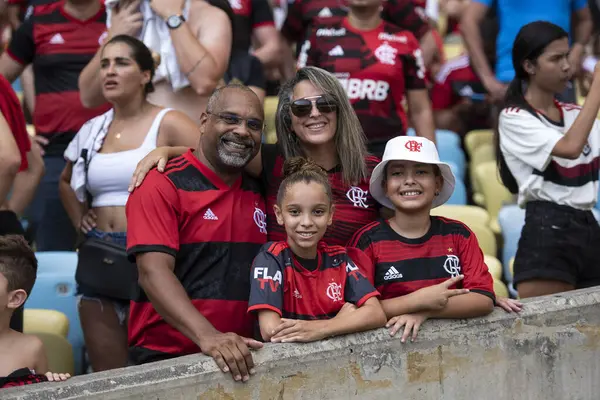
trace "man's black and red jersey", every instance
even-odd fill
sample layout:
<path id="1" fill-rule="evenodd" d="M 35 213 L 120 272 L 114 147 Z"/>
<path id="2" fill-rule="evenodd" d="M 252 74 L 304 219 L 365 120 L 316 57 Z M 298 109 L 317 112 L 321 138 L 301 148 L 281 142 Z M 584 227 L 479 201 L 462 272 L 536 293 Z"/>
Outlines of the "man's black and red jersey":
<path id="1" fill-rule="evenodd" d="M 403 103 L 406 91 L 425 89 L 425 68 L 418 41 L 411 33 L 386 22 L 382 22 L 377 28 L 369 31 L 361 31 L 352 27 L 346 17 L 321 20 L 314 26 L 308 40 L 303 43 L 298 61 L 298 67 L 317 66 L 334 74 L 344 86 L 370 144 L 386 142 L 393 137 L 405 134 L 407 127 L 407 118 Z"/>
<path id="2" fill-rule="evenodd" d="M 356 231 L 365 225 L 373 221 L 378 217 L 380 205 L 373 199 L 369 192 L 369 181 L 372 171 L 379 161 L 377 157 L 367 156 L 365 160 L 367 167 L 367 178 L 355 185 L 346 184 L 343 180 L 341 167 L 335 167 L 327 172 L 331 186 L 335 208 L 332 225 L 328 228 L 323 239 L 328 245 L 344 246 Z M 283 165 L 285 160 L 277 145 L 263 144 L 261 148 L 262 163 L 263 167 L 262 179 L 266 192 L 267 226 L 268 241 L 286 241 L 286 233 L 284 227 L 277 224 L 273 207 L 276 203 L 278 190 L 283 178 Z"/>
<path id="3" fill-rule="evenodd" d="M 265 26 L 275 26 L 272 10 L 268 0 L 229 0 L 230 5 L 235 15 L 233 22 L 235 31 L 236 29 L 235 41 L 233 45 L 234 49 L 246 51 L 250 50 L 253 30 Z"/>
<path id="4" fill-rule="evenodd" d="M 107 104 L 95 109 L 86 109 L 80 101 L 78 79 L 82 70 L 91 60 L 99 48 L 101 39 L 106 30 L 106 14 L 103 4 L 97 14 L 85 21 L 77 20 L 64 10 L 65 1 L 59 1 L 49 4 L 36 6 L 32 14 L 15 32 L 7 51 L 10 57 L 22 65 L 33 64 L 36 95 L 33 122 L 37 134 L 46 136 L 50 140 L 50 144 L 45 150 L 48 155 L 62 155 L 68 144 L 85 122 L 105 112 L 111 107 Z"/>
<path id="5" fill-rule="evenodd" d="M 126 208 L 128 224 L 128 254 L 132 257 L 149 252 L 162 252 L 175 257 L 174 273 L 198 311 L 219 331 L 251 336 L 253 332 L 253 322 L 247 313 L 250 284 L 250 270 L 252 261 L 266 240 L 266 226 L 263 200 L 258 182 L 243 175 L 230 187 L 190 152 L 168 162 L 164 175 L 152 170 L 141 186 L 130 196 Z M 129 342 L 132 358 L 138 363 L 199 352 L 196 345 L 164 320 L 154 308 L 141 287 L 137 286 L 130 308 L 129 331 Z"/>
<path id="6" fill-rule="evenodd" d="M 464 278 L 460 286 L 473 292 L 482 294 L 495 300 L 492 278 L 484 261 L 483 254 L 472 231 L 459 221 L 433 216 L 431 220 L 431 226 L 427 234 L 421 238 L 415 239 L 404 238 L 392 229 L 387 221 L 379 220 L 372 223 L 357 232 L 348 245 L 362 250 L 372 261 L 373 269 L 367 276 L 374 280 L 374 285 L 381 294 L 381 299 L 389 299 L 409 294 L 420 289 L 441 283 L 453 277 L 463 274 Z"/>
<path id="7" fill-rule="evenodd" d="M 298 48 L 310 31 L 311 27 L 315 26 L 317 19 L 321 19 L 333 17 L 342 17 L 347 15 L 348 9 L 344 0 L 295 0 L 289 7 L 286 19 L 280 33 L 289 41 L 297 43 Z M 405 30 L 412 32 L 415 37 L 419 39 L 429 31 L 430 27 L 427 22 L 415 11 L 415 7 L 412 0 L 388 0 L 384 2 L 382 14 L 383 19 Z"/>
<path id="8" fill-rule="evenodd" d="M 348 255 L 345 248 L 338 246 L 328 246 L 323 242 L 319 242 L 317 254 L 317 266 L 315 270 L 306 269 L 298 260 L 286 242 L 269 242 L 263 246 L 254 260 L 252 267 L 250 299 L 248 311 L 272 310 L 278 313 L 281 317 L 306 320 L 318 320 L 334 318 L 346 301 L 360 307 L 370 298 L 380 295 L 361 271 L 357 265 Z"/>

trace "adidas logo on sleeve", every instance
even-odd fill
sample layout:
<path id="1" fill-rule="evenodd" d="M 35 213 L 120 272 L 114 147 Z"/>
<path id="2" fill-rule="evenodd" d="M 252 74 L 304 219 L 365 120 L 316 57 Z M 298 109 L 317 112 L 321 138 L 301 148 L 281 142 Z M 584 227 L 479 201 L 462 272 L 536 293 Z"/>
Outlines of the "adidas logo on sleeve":
<path id="1" fill-rule="evenodd" d="M 384 280 L 389 281 L 387 280 L 392 280 L 399 279 L 403 278 L 403 275 L 393 266 L 391 266 L 385 274 L 384 276 Z"/>

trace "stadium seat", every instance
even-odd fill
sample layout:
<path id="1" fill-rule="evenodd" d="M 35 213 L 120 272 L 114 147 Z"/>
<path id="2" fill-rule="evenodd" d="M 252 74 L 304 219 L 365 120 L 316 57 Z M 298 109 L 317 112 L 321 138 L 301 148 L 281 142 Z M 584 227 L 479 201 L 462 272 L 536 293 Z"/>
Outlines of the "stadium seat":
<path id="1" fill-rule="evenodd" d="M 500 261 L 495 257 L 489 255 L 485 255 L 484 257 L 484 261 L 490 273 L 495 280 L 502 280 L 502 265 Z"/>
<path id="2" fill-rule="evenodd" d="M 26 309 L 24 312 L 24 332 L 42 332 L 55 334 L 67 338 L 69 327 L 69 322 L 67 317 L 65 314 L 55 310 L 37 309 Z"/>
<path id="3" fill-rule="evenodd" d="M 484 209 L 480 207 L 467 205 L 442 205 L 431 210 L 431 214 L 457 220 L 462 222 L 470 227 L 471 225 L 476 224 L 487 226 L 489 224 L 490 218 L 488 212 Z"/>
<path id="4" fill-rule="evenodd" d="M 497 257 L 497 246 L 496 237 L 489 227 L 487 225 L 479 223 L 472 222 L 469 224 L 465 223 L 474 234 L 484 255 L 488 256 Z"/>
<path id="5" fill-rule="evenodd" d="M 68 373 L 75 376 L 75 369 L 73 353 L 73 349 L 70 343 L 63 336 L 45 332 L 26 332 L 36 336 L 43 342 L 48 362 L 49 371 L 60 373 Z"/>
<path id="6" fill-rule="evenodd" d="M 443 129 L 435 129 L 436 141 L 437 146 L 441 143 L 450 146 L 454 146 L 461 149 L 461 140 L 460 136 L 456 133 L 452 131 Z M 408 128 L 406 134 L 408 136 L 416 136 L 416 131 L 412 128 Z"/>
<path id="7" fill-rule="evenodd" d="M 495 162 L 495 151 L 492 145 L 485 143 L 478 146 L 471 155 L 471 158 L 469 162 L 469 174 L 471 185 L 473 192 L 473 199 L 476 205 L 484 206 L 485 200 L 480 186 L 475 173 L 477 167 L 485 162 Z"/>
<path id="8" fill-rule="evenodd" d="M 484 201 L 484 205 L 490 216 L 490 226 L 495 234 L 500 234 L 500 228 L 497 221 L 497 217 L 500 210 L 504 205 L 513 203 L 513 196 L 500 181 L 496 164 L 495 162 L 486 162 L 479 165 L 475 170 L 475 176 L 482 193 Z"/>
<path id="9" fill-rule="evenodd" d="M 483 145 L 493 145 L 493 131 L 488 129 L 489 130 L 475 130 L 468 132 L 465 136 L 464 141 L 464 145 L 468 155 L 472 159 L 475 150 Z"/>
<path id="10" fill-rule="evenodd" d="M 77 252 L 35 252 L 38 260 L 38 274 L 33 290 L 25 304 L 25 309 L 53 309 L 63 313 L 68 317 L 70 329 L 67 337 L 73 348 L 76 358 L 76 367 L 79 372 L 82 367 L 84 340 L 79 319 L 77 304 L 75 274 L 77 263 Z"/>
<path id="11" fill-rule="evenodd" d="M 28 124 L 26 125 L 26 129 L 29 135 L 33 137 L 34 136 L 36 135 L 36 131 L 34 125 Z"/>
<path id="12" fill-rule="evenodd" d="M 446 204 L 455 205 L 467 205 L 467 194 L 465 185 L 461 179 L 457 175 L 455 182 L 455 187 L 454 191 L 452 195 Z"/>
<path id="13" fill-rule="evenodd" d="M 265 98 L 264 104 L 265 118 L 266 128 L 265 137 L 263 138 L 263 142 L 271 144 L 277 142 L 276 136 L 275 117 L 277 109 L 278 101 L 278 96 L 269 96 Z"/>
<path id="14" fill-rule="evenodd" d="M 500 280 L 498 279 L 493 279 L 493 285 L 494 291 L 496 296 L 509 297 L 509 294 L 507 286 Z"/>
<path id="15" fill-rule="evenodd" d="M 509 268 L 511 260 L 513 259 L 516 254 L 521 233 L 525 220 L 525 210 L 516 205 L 509 205 L 503 207 L 498 214 L 498 221 L 503 239 L 502 260 L 504 267 L 505 278 L 507 282 L 512 282 L 513 273 L 511 268 Z"/>
<path id="16" fill-rule="evenodd" d="M 456 43 L 448 44 L 448 43 L 443 46 L 446 59 L 450 59 L 456 57 L 460 55 L 464 52 L 464 47 L 462 44 Z"/>
<path id="17" fill-rule="evenodd" d="M 509 270 L 512 277 L 514 274 L 514 257 L 512 257 L 509 262 Z"/>

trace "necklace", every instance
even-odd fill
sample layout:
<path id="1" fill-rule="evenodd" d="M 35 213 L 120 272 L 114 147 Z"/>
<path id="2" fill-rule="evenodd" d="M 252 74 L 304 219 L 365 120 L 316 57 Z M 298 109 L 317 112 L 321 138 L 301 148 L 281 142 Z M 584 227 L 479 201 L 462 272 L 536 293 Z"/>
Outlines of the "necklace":
<path id="1" fill-rule="evenodd" d="M 115 137 L 116 139 L 120 139 L 121 137 L 121 133 L 120 132 L 116 134 Z"/>

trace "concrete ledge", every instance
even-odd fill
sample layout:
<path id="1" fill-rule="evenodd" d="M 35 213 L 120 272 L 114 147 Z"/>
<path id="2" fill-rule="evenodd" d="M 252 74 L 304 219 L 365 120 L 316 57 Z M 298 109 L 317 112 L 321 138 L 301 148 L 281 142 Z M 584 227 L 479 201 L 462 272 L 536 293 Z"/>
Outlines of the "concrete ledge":
<path id="1" fill-rule="evenodd" d="M 402 344 L 383 330 L 341 337 L 317 343 L 301 345 L 269 345 L 254 354 L 258 373 L 246 384 L 236 383 L 228 376 L 219 371 L 212 360 L 202 355 L 194 355 L 168 361 L 77 377 L 63 383 L 48 383 L 1 391 L 0 399 L 13 400 L 71 399 L 104 400 L 117 399 L 154 400 L 189 399 L 399 399 L 436 399 L 563 400 L 567 399 L 596 400 L 600 397 L 600 287 L 525 301 L 525 310 L 518 317 L 498 310 L 486 318 L 470 320 L 431 320 L 424 325 L 415 343 Z"/>

